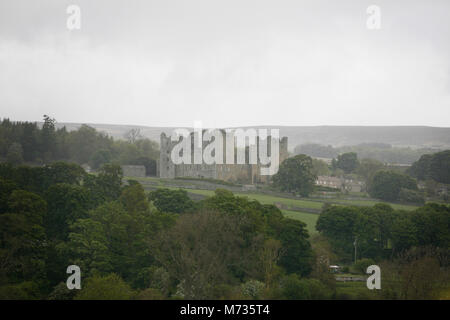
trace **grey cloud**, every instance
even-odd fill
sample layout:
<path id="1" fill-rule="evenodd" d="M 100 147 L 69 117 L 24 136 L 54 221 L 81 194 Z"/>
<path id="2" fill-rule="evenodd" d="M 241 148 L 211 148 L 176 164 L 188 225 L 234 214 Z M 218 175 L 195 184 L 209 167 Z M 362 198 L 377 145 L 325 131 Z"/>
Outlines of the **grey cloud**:
<path id="1" fill-rule="evenodd" d="M 174 125 L 191 125 L 195 119 L 212 126 L 232 126 L 266 124 L 283 125 L 426 125 L 449 126 L 450 110 L 450 1 L 375 1 L 382 11 L 382 29 L 378 31 L 367 30 L 365 9 L 374 2 L 356 0 L 336 1 L 232 1 L 216 0 L 119 1 L 93 0 L 63 1 L 35 0 L 2 0 L 0 6 L 0 116 L 21 120 L 39 120 L 44 113 L 51 114 L 60 121 L 116 123 L 169 126 Z M 65 11 L 69 4 L 78 4 L 82 11 L 82 30 L 69 32 L 65 27 L 67 15 Z"/>

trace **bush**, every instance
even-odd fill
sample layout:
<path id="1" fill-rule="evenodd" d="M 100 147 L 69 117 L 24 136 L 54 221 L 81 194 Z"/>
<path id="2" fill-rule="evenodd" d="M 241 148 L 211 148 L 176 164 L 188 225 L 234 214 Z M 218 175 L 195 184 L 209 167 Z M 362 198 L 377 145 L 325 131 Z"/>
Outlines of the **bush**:
<path id="1" fill-rule="evenodd" d="M 156 190 L 149 193 L 149 200 L 153 202 L 153 203 L 159 211 L 166 213 L 185 213 L 190 211 L 194 207 L 194 203 L 189 197 L 186 190 L 180 189 L 176 190 L 172 190 L 164 188 L 160 188 Z"/>
<path id="2" fill-rule="evenodd" d="M 48 299 L 49 300 L 72 300 L 77 291 L 78 290 L 71 290 L 67 288 L 67 284 L 64 282 L 60 283 L 54 287 L 53 291 L 49 294 Z"/>
<path id="3" fill-rule="evenodd" d="M 140 291 L 136 298 L 138 299 L 136 300 L 162 300 L 164 299 L 164 295 L 162 294 L 160 290 L 153 288 L 147 288 L 147 289 Z"/>
<path id="4" fill-rule="evenodd" d="M 333 291 L 328 288 L 320 281 L 316 279 L 302 279 L 301 282 L 306 284 L 307 287 L 310 294 L 310 299 L 314 300 L 318 300 L 329 299 L 331 298 Z"/>
<path id="5" fill-rule="evenodd" d="M 14 284 L 6 285 L 0 287 L 0 300 L 33 300 L 40 299 L 41 295 L 39 290 L 39 286 L 34 282 L 29 281 L 27 282 L 23 282 L 18 284 Z"/>
<path id="6" fill-rule="evenodd" d="M 298 194 L 304 197 L 308 196 L 312 191 L 313 193 L 316 177 L 313 172 L 313 168 L 312 159 L 305 155 L 298 155 L 287 159 L 282 162 L 277 173 L 272 176 L 273 185 L 278 188 L 283 192 L 289 192 L 294 194 Z"/>
<path id="7" fill-rule="evenodd" d="M 75 296 L 75 300 L 129 300 L 133 298 L 134 293 L 128 284 L 121 279 L 119 275 L 113 273 L 103 277 L 99 276 L 94 276 L 86 280 L 86 284 L 84 288 L 82 283 L 82 289 L 78 291 L 80 292 Z"/>
<path id="8" fill-rule="evenodd" d="M 284 298 L 290 300 L 303 300 L 310 299 L 311 296 L 307 282 L 300 280 L 296 274 L 290 274 L 282 279 L 280 284 Z"/>
<path id="9" fill-rule="evenodd" d="M 265 284 L 262 282 L 255 280 L 250 280 L 246 282 L 241 286 L 242 293 L 243 295 L 252 299 L 261 299 L 263 295 Z"/>
<path id="10" fill-rule="evenodd" d="M 399 201 L 409 203 L 419 204 L 424 205 L 425 201 L 423 194 L 417 191 L 402 188 L 399 193 L 398 198 Z"/>
<path id="11" fill-rule="evenodd" d="M 369 186 L 369 192 L 370 196 L 379 199 L 387 201 L 395 201 L 399 199 L 399 195 L 401 190 L 403 189 L 418 190 L 416 181 L 412 178 L 404 174 L 394 171 L 381 170 L 376 172 Z"/>
<path id="12" fill-rule="evenodd" d="M 368 267 L 375 264 L 375 260 L 365 258 L 358 261 L 354 264 L 354 270 L 359 273 L 364 274 L 366 274 L 367 268 Z"/>

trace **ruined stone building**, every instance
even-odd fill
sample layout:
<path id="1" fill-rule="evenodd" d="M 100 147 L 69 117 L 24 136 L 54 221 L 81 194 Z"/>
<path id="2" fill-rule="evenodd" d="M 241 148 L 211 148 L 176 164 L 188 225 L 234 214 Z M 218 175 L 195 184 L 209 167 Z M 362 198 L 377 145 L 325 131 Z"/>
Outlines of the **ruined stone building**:
<path id="1" fill-rule="evenodd" d="M 245 184 L 264 183 L 268 182 L 270 176 L 260 174 L 260 167 L 266 167 L 260 163 L 259 154 L 260 143 L 267 143 L 268 156 L 271 153 L 271 144 L 266 142 L 272 140 L 269 136 L 267 140 L 260 140 L 256 137 L 256 152 L 258 159 L 257 164 L 249 164 L 249 147 L 247 146 L 245 152 L 245 163 L 240 165 L 236 160 L 232 165 L 226 162 L 226 135 L 224 130 L 221 130 L 223 138 L 223 164 L 194 164 L 194 161 L 189 162 L 192 164 L 174 164 L 171 158 L 172 148 L 180 141 L 172 141 L 170 136 L 166 136 L 163 132 L 160 137 L 160 150 L 159 173 L 161 178 L 168 178 L 187 177 L 215 179 Z M 279 163 L 281 164 L 288 156 L 288 141 L 287 137 L 283 137 L 279 142 Z M 202 148 L 204 149 L 211 141 L 203 141 Z M 194 135 L 191 133 L 190 137 L 192 146 L 193 146 Z M 191 148 L 191 159 L 193 159 L 194 148 Z M 237 150 L 235 149 L 234 154 L 235 160 L 237 156 Z"/>

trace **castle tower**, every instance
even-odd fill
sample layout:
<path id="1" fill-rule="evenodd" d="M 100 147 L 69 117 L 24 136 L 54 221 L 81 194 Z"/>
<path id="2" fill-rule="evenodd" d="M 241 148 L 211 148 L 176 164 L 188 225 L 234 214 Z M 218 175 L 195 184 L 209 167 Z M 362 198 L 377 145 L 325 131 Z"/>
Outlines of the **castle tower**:
<path id="1" fill-rule="evenodd" d="M 262 143 L 267 143 L 267 150 L 270 156 L 272 147 L 270 135 L 264 140 L 256 139 L 257 164 L 252 164 L 248 163 L 249 159 L 249 149 L 246 150 L 246 164 L 226 164 L 226 135 L 224 130 L 220 130 L 223 136 L 223 164 L 194 164 L 194 136 L 192 132 L 189 137 L 191 144 L 191 163 L 175 165 L 172 161 L 171 154 L 173 147 L 180 141 L 172 141 L 170 136 L 162 133 L 160 137 L 160 150 L 159 173 L 159 177 L 173 179 L 177 177 L 199 177 L 217 179 L 228 181 L 245 181 L 245 183 L 265 183 L 270 180 L 270 176 L 262 176 L 260 173 L 261 166 L 259 156 L 259 149 Z M 279 142 L 279 157 L 280 165 L 288 156 L 288 141 L 287 137 L 283 137 Z M 211 142 L 202 141 L 202 151 Z M 234 150 L 234 157 L 236 162 L 236 147 Z M 232 144 L 236 146 L 236 141 Z"/>
<path id="2" fill-rule="evenodd" d="M 167 137 L 165 133 L 163 132 L 160 137 L 160 154 L 159 169 L 159 173 L 161 178 L 171 178 L 171 179 L 175 178 L 175 166 L 171 159 L 171 153 L 172 149 L 176 142 L 172 142 L 170 137 Z"/>

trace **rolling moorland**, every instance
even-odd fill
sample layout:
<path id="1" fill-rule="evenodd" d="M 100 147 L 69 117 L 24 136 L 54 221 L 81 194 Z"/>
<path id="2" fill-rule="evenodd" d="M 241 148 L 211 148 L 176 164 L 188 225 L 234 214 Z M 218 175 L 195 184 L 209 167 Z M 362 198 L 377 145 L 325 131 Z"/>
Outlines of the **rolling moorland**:
<path id="1" fill-rule="evenodd" d="M 300 126 L 296 127 L 290 126 L 260 126 L 251 128 L 280 128 L 280 136 L 287 136 L 289 141 L 289 149 L 291 150 L 298 145 L 308 143 L 314 143 L 326 145 L 331 145 L 336 147 L 350 145 L 355 145 L 369 142 L 372 143 L 383 143 L 401 147 L 441 149 L 446 149 L 450 147 L 450 128 L 444 128 L 420 126 L 312 126 L 304 127 Z M 162 132 L 169 134 L 176 128 L 168 127 L 154 127 L 123 125 L 95 124 L 87 124 L 99 131 L 104 132 L 116 139 L 122 139 L 124 135 L 132 129 L 139 129 L 142 136 L 155 141 L 159 141 L 159 137 Z M 56 123 L 56 128 L 66 127 L 68 131 L 75 130 L 81 126 L 81 124 L 73 123 L 62 123 Z"/>

